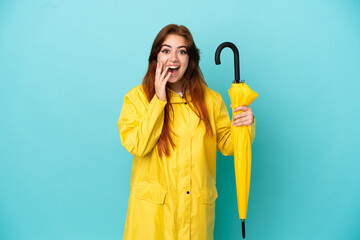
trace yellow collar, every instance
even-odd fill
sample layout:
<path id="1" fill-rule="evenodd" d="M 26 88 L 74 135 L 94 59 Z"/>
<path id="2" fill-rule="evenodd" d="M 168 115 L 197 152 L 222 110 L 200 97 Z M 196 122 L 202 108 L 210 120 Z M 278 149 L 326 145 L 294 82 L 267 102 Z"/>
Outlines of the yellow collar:
<path id="1" fill-rule="evenodd" d="M 170 93 L 170 96 L 168 96 L 168 101 L 172 103 L 183 103 L 188 102 L 185 99 L 185 93 L 182 98 L 179 94 L 172 90 L 168 88 Z M 186 99 L 187 97 L 188 101 L 191 101 L 191 97 L 188 91 L 186 94 Z"/>

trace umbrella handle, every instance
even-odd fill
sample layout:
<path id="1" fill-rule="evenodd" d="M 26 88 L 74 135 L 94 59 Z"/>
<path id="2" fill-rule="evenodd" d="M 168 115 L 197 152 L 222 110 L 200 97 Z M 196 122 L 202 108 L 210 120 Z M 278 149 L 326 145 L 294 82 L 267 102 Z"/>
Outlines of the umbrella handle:
<path id="1" fill-rule="evenodd" d="M 215 61 L 216 65 L 217 65 L 221 64 L 220 59 L 220 55 L 223 48 L 228 47 L 232 49 L 234 54 L 234 60 L 235 78 L 235 82 L 238 83 L 240 82 L 240 70 L 239 63 L 240 65 L 239 56 L 239 52 L 237 48 L 233 43 L 229 42 L 225 42 L 221 44 L 220 44 L 216 50 L 215 55 Z"/>
<path id="2" fill-rule="evenodd" d="M 245 219 L 241 219 L 242 225 L 242 238 L 245 239 Z"/>

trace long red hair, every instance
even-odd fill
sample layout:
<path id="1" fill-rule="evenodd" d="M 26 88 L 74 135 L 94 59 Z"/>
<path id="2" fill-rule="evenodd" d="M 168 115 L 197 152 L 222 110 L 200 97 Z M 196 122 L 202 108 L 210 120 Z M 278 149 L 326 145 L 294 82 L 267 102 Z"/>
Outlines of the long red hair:
<path id="1" fill-rule="evenodd" d="M 189 60 L 188 67 L 183 76 L 182 94 L 183 93 L 189 92 L 192 102 L 189 102 L 189 105 L 194 112 L 199 118 L 199 124 L 203 121 L 206 128 L 206 135 L 213 135 L 213 133 L 205 103 L 205 88 L 207 85 L 205 81 L 199 65 L 200 56 L 199 51 L 194 42 L 190 31 L 184 26 L 180 25 L 170 24 L 161 29 L 154 41 L 150 52 L 148 69 L 142 83 L 146 95 L 149 103 L 155 94 L 155 74 L 157 62 L 157 56 L 161 49 L 163 43 L 168 35 L 173 34 L 181 36 L 185 38 L 187 45 L 187 53 L 189 56 Z M 157 149 L 160 156 L 164 155 L 169 156 L 170 152 L 169 142 L 174 149 L 175 144 L 170 134 L 174 134 L 170 127 L 170 118 L 169 114 L 172 110 L 171 103 L 168 101 L 165 107 L 165 117 L 162 132 L 157 144 Z M 168 99 L 169 94 L 169 90 L 166 93 Z M 186 94 L 183 94 L 187 102 Z"/>

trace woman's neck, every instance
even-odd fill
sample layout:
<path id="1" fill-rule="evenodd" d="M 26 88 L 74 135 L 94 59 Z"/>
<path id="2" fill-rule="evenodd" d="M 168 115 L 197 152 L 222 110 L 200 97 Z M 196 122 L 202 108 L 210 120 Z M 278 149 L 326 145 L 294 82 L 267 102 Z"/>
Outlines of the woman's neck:
<path id="1" fill-rule="evenodd" d="M 168 87 L 172 90 L 178 93 L 181 92 L 182 86 L 182 82 L 180 81 L 173 83 L 169 83 L 168 81 Z"/>

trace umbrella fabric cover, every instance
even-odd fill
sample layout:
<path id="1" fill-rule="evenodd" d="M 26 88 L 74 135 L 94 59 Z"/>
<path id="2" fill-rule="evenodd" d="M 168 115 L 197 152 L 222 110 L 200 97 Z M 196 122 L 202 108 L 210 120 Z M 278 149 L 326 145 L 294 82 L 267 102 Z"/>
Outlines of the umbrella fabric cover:
<path id="1" fill-rule="evenodd" d="M 234 160 L 236 183 L 237 193 L 238 207 L 239 215 L 240 219 L 246 219 L 250 184 L 251 168 L 251 150 L 250 133 L 248 127 L 244 126 L 236 127 L 232 124 L 232 136 L 234 144 Z M 239 106 L 248 106 L 257 98 L 258 94 L 251 90 L 249 86 L 244 83 L 233 83 L 231 87 L 228 91 L 231 100 L 232 108 L 234 109 Z M 233 115 L 239 114 L 242 110 L 237 112 L 233 112 Z"/>

